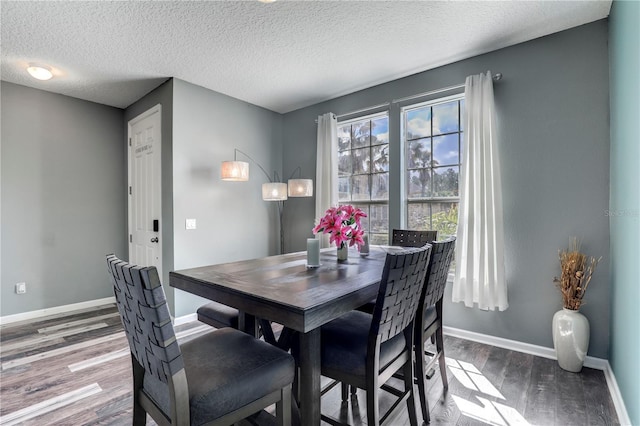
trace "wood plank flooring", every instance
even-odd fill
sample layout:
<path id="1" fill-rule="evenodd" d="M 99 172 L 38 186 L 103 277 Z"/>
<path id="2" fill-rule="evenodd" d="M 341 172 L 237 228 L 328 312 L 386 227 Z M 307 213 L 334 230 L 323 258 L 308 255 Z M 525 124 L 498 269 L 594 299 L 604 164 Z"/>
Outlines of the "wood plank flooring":
<path id="1" fill-rule="evenodd" d="M 131 371 L 128 347 L 114 304 L 103 307 L 48 317 L 41 320 L 4 325 L 0 331 L 0 425 L 131 425 Z M 555 361 L 446 336 L 445 343 L 449 389 L 444 391 L 438 369 L 428 384 L 431 425 L 619 425 L 603 372 L 585 368 L 580 374 L 569 373 L 559 368 Z M 341 404 L 340 389 L 336 387 L 322 398 L 322 412 L 356 425 L 366 425 L 366 399 L 363 391 L 358 389 L 357 398 Z M 209 330 L 209 326 L 194 322 L 175 327 L 180 343 Z M 393 425 L 404 426 L 410 424 L 405 411 L 393 421 Z M 381 410 L 386 410 L 393 400 L 382 391 Z M 149 418 L 148 425 L 156 424 Z"/>

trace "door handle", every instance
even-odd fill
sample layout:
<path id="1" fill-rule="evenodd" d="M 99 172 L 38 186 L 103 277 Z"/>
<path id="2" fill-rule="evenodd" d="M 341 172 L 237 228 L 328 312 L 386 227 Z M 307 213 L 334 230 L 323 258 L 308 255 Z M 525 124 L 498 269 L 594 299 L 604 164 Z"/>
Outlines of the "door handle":
<path id="1" fill-rule="evenodd" d="M 155 238 L 151 238 L 150 242 L 154 243 L 158 243 L 159 241 L 158 237 L 153 237 Z"/>

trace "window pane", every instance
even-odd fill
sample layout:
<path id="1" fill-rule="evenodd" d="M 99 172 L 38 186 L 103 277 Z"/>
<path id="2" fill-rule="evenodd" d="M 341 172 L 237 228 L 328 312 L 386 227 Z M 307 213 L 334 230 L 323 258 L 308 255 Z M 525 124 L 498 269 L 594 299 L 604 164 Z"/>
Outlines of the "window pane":
<path id="1" fill-rule="evenodd" d="M 386 116 L 371 121 L 371 145 L 380 144 L 389 144 L 388 133 L 388 117 Z"/>
<path id="2" fill-rule="evenodd" d="M 459 130 L 458 121 L 458 100 L 433 106 L 433 134 L 436 135 L 445 133 L 456 132 Z"/>
<path id="3" fill-rule="evenodd" d="M 370 244 L 381 245 L 388 245 L 388 232 L 386 233 L 378 234 L 374 233 L 370 234 L 369 240 Z"/>
<path id="4" fill-rule="evenodd" d="M 432 229 L 438 231 L 438 240 L 445 239 L 450 236 L 456 235 L 458 218 L 458 202 L 453 203 L 433 203 L 431 207 L 432 211 Z"/>
<path id="5" fill-rule="evenodd" d="M 368 217 L 362 218 L 361 219 L 361 223 L 363 230 L 367 233 L 369 233 L 369 224 L 370 212 L 369 205 L 367 204 L 363 204 L 353 203 L 352 205 L 357 208 L 361 209 L 367 216 Z"/>
<path id="6" fill-rule="evenodd" d="M 352 148 L 364 147 L 370 145 L 370 121 L 366 120 L 361 122 L 353 123 L 352 128 Z"/>
<path id="7" fill-rule="evenodd" d="M 380 173 L 378 174 L 372 174 L 372 189 L 371 200 L 388 200 L 388 183 L 389 177 L 388 173 Z"/>
<path id="8" fill-rule="evenodd" d="M 433 188 L 433 197 L 458 197 L 458 181 L 459 169 L 456 165 L 455 167 L 448 167 L 434 168 L 434 173 L 433 177 L 434 181 Z"/>
<path id="9" fill-rule="evenodd" d="M 338 185 L 340 204 L 351 204 L 362 209 L 369 216 L 362 220 L 363 229 L 370 237 L 369 241 L 373 244 L 386 244 L 388 240 L 388 210 L 387 203 L 389 192 L 389 120 L 387 115 L 379 115 L 366 119 L 361 118 L 339 126 L 338 131 L 339 140 L 338 145 L 339 150 L 338 157 L 339 180 Z M 375 220 L 374 225 L 379 231 L 371 229 L 372 213 Z M 377 207 L 378 202 L 383 202 L 382 207 Z"/>
<path id="10" fill-rule="evenodd" d="M 431 155 L 431 138 L 426 138 L 424 139 L 420 139 L 409 142 L 408 147 L 407 154 L 408 168 L 417 168 L 430 167 Z"/>
<path id="11" fill-rule="evenodd" d="M 349 149 L 350 148 L 351 132 L 351 125 L 345 125 L 343 126 L 339 126 L 337 130 L 338 140 L 338 151 Z"/>
<path id="12" fill-rule="evenodd" d="M 431 230 L 431 225 L 430 221 L 431 211 L 430 204 L 426 203 L 412 203 L 408 205 L 408 228 L 416 230 Z"/>
<path id="13" fill-rule="evenodd" d="M 371 148 L 373 160 L 372 168 L 372 172 L 385 172 L 389 170 L 389 157 L 388 159 L 389 145 L 382 145 L 376 146 Z"/>
<path id="14" fill-rule="evenodd" d="M 406 134 L 408 140 L 431 136 L 431 108 L 429 107 L 406 111 Z"/>
<path id="15" fill-rule="evenodd" d="M 373 205 L 353 203 L 353 206 L 362 209 L 367 215 L 367 217 L 360 220 L 364 231 L 369 235 L 369 240 L 370 244 L 375 244 L 388 245 L 388 205 Z"/>
<path id="16" fill-rule="evenodd" d="M 461 164 L 463 135 L 461 122 L 463 118 L 464 96 L 456 96 L 415 105 L 404 110 L 403 125 L 406 130 L 404 134 L 405 157 L 404 162 L 407 210 L 406 225 L 409 229 L 439 230 L 439 237 L 455 234 L 457 218 L 457 206 L 459 194 L 459 176 Z M 430 125 L 428 134 L 426 127 L 427 121 Z M 447 200 L 441 203 L 440 199 Z"/>
<path id="17" fill-rule="evenodd" d="M 370 158 L 370 148 L 365 148 L 361 149 L 356 149 L 351 151 L 352 155 L 353 174 L 362 174 L 370 172 L 369 168 Z"/>
<path id="18" fill-rule="evenodd" d="M 433 138 L 433 148 L 434 154 L 433 156 L 434 166 L 456 165 L 459 164 L 458 153 L 458 133 L 436 137 Z"/>
<path id="19" fill-rule="evenodd" d="M 339 177 L 338 180 L 338 191 L 339 201 L 350 201 L 351 199 L 350 186 L 349 181 L 350 183 L 350 178 L 346 177 Z"/>
<path id="20" fill-rule="evenodd" d="M 431 196 L 431 169 L 416 169 L 416 170 L 407 171 L 408 175 L 407 183 L 408 182 L 407 194 L 408 198 L 429 197 Z"/>
<path id="21" fill-rule="evenodd" d="M 352 164 L 351 151 L 347 150 L 348 151 L 343 151 L 338 153 L 338 176 L 348 176 L 352 174 Z"/>
<path id="22" fill-rule="evenodd" d="M 352 193 L 352 200 L 370 200 L 369 175 L 359 175 L 351 177 Z"/>
<path id="23" fill-rule="evenodd" d="M 370 206 L 370 216 L 369 220 L 370 226 L 370 233 L 384 233 L 388 234 L 388 204 L 380 205 L 376 204 Z"/>
<path id="24" fill-rule="evenodd" d="M 461 100 L 460 101 L 460 107 L 459 105 L 460 111 L 460 130 L 463 131 L 464 131 L 464 124 L 465 126 L 464 120 L 464 116 L 465 100 L 463 99 Z"/>

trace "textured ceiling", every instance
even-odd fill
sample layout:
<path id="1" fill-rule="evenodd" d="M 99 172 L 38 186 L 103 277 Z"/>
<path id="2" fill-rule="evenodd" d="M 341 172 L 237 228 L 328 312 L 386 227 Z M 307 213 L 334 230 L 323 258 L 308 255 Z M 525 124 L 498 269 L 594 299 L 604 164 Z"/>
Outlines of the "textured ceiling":
<path id="1" fill-rule="evenodd" d="M 456 2 L 422 1 L 279 1 L 268 5 L 255 1 L 155 1 L 151 2 L 117 1 L 1 1 L 1 76 L 3 80 L 122 108 L 127 107 L 168 78 L 173 77 L 282 113 L 418 72 L 607 17 L 612 1 L 462 1 Z M 36 81 L 27 75 L 25 68 L 29 62 L 43 63 L 53 67 L 55 78 L 47 82 Z"/>

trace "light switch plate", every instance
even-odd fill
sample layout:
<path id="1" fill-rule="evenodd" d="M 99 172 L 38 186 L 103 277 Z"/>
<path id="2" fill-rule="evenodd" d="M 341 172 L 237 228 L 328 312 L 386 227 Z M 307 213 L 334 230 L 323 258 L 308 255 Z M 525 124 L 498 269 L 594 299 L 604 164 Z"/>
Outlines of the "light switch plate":
<path id="1" fill-rule="evenodd" d="M 25 294 L 26 292 L 26 283 L 24 282 L 19 282 L 21 283 L 16 283 L 15 288 L 16 294 Z"/>
<path id="2" fill-rule="evenodd" d="M 189 230 L 195 230 L 196 228 L 196 219 L 186 219 L 185 226 L 186 229 Z"/>

